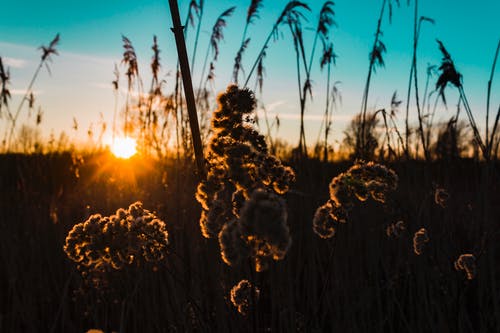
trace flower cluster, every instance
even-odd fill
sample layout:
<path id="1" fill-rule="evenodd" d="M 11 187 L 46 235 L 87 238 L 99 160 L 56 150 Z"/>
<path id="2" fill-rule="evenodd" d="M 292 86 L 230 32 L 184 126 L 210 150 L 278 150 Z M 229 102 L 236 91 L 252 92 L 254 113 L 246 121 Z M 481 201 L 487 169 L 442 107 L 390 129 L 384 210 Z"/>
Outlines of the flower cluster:
<path id="1" fill-rule="evenodd" d="M 251 307 L 252 303 L 256 301 L 259 297 L 260 291 L 257 287 L 253 286 L 248 280 L 241 280 L 238 284 L 233 287 L 230 292 L 231 303 L 235 306 L 240 314 L 246 315 Z"/>
<path id="2" fill-rule="evenodd" d="M 420 255 L 423 253 L 423 250 L 425 246 L 430 240 L 427 230 L 425 228 L 421 228 L 414 234 L 413 241 L 413 246 L 415 254 Z"/>
<path id="3" fill-rule="evenodd" d="M 397 239 L 398 238 L 402 235 L 402 233 L 406 231 L 406 226 L 404 222 L 405 221 L 398 221 L 398 222 L 391 224 L 386 228 L 386 233 L 388 237 L 395 238 Z"/>
<path id="4" fill-rule="evenodd" d="M 454 262 L 454 266 L 456 270 L 463 270 L 466 274 L 467 280 L 471 280 L 475 277 L 476 273 L 476 259 L 474 255 L 472 254 L 463 254 L 459 256 L 459 258 Z"/>
<path id="5" fill-rule="evenodd" d="M 449 198 L 449 193 L 443 188 L 436 188 L 434 194 L 434 199 L 435 203 L 443 208 L 445 208 L 448 200 Z"/>
<path id="6" fill-rule="evenodd" d="M 148 210 L 144 209 L 141 202 L 137 202 L 130 205 L 127 210 L 121 208 L 117 210 L 115 214 L 108 217 L 97 214 L 91 216 L 84 222 L 76 224 L 68 234 L 64 248 L 65 254 L 85 271 L 100 271 L 119 270 L 128 265 L 134 264 L 139 265 L 141 261 L 154 262 L 162 260 L 167 253 L 168 239 L 168 234 L 165 223 Z"/>
<path id="7" fill-rule="evenodd" d="M 234 220 L 224 225 L 219 235 L 219 242 L 221 249 L 221 254 L 224 261 L 229 265 L 234 265 L 246 259 L 250 258 L 254 264 L 255 270 L 259 272 L 264 271 L 272 260 L 280 260 L 284 258 L 291 244 L 291 239 L 287 222 L 287 214 L 284 201 L 278 195 L 261 189 L 258 189 L 253 192 L 251 197 L 245 203 L 241 211 L 239 220 Z"/>
<path id="8" fill-rule="evenodd" d="M 382 165 L 372 162 L 361 162 L 357 163 L 345 172 L 332 179 L 329 187 L 330 197 L 328 201 L 317 209 L 313 221 L 313 229 L 316 234 L 323 238 L 330 238 L 334 236 L 335 232 L 335 228 L 338 223 L 344 223 L 347 221 L 348 213 L 357 201 L 363 202 L 370 198 L 381 203 L 385 203 L 389 192 L 393 191 L 397 188 L 398 178 L 394 171 Z"/>
<path id="9" fill-rule="evenodd" d="M 295 177 L 293 170 L 281 163 L 279 159 L 269 154 L 265 138 L 252 126 L 252 114 L 256 105 L 255 97 L 250 90 L 231 85 L 218 98 L 219 107 L 214 113 L 211 124 L 213 133 L 206 156 L 208 167 L 207 177 L 198 186 L 196 197 L 202 207 L 200 225 L 203 236 L 207 238 L 218 238 L 221 248 L 221 254 L 224 261 L 231 265 L 250 257 L 255 263 L 257 270 L 265 269 L 270 258 L 276 260 L 283 258 L 290 244 L 290 238 L 286 220 L 286 206 L 279 196 L 286 193 Z"/>

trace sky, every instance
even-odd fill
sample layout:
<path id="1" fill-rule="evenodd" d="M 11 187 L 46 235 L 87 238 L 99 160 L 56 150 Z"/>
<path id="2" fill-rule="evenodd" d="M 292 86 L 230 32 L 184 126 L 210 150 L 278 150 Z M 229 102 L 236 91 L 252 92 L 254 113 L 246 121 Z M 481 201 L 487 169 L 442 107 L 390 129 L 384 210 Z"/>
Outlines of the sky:
<path id="1" fill-rule="evenodd" d="M 153 35 L 157 36 L 161 51 L 162 75 L 166 81 L 166 90 L 172 90 L 177 59 L 168 1 L 149 0 L 135 1 L 128 0 L 46 1 L 5 1 L 0 12 L 0 54 L 11 75 L 12 106 L 16 108 L 40 60 L 39 46 L 47 44 L 60 32 L 59 56 L 54 56 L 49 72 L 44 69 L 35 83 L 36 103 L 44 111 L 43 134 L 65 132 L 75 138 L 84 138 L 91 123 L 95 126 L 102 120 L 111 124 L 115 100 L 112 88 L 114 64 L 118 64 L 122 74 L 126 70 L 120 63 L 123 51 L 121 36 L 126 36 L 132 41 L 139 58 L 139 70 L 147 83 Z M 473 2 L 462 0 L 419 0 L 419 14 L 434 19 L 436 24 L 425 23 L 422 28 L 418 51 L 419 90 L 423 91 L 427 64 L 439 64 L 442 58 L 435 39 L 441 40 L 453 58 L 458 71 L 463 75 L 463 85 L 477 122 L 482 129 L 485 125 L 486 91 L 496 47 L 500 37 L 500 0 L 480 0 Z M 332 81 L 338 81 L 343 103 L 334 111 L 332 142 L 342 140 L 343 131 L 353 116 L 360 111 L 362 94 L 368 71 L 370 49 L 372 45 L 382 0 L 336 0 L 334 5 L 336 26 L 329 32 L 337 58 L 332 71 Z M 294 49 L 289 31 L 282 26 L 279 38 L 271 43 L 267 51 L 263 92 L 257 95 L 264 104 L 271 120 L 277 115 L 280 119 L 280 128 L 274 135 L 295 144 L 299 138 L 299 101 Z M 382 23 L 382 39 L 387 49 L 384 68 L 378 68 L 372 79 L 368 105 L 372 109 L 389 108 L 392 95 L 396 90 L 401 100 L 405 100 L 412 55 L 414 1 L 401 0 L 399 8 L 393 0 L 394 5 L 391 23 L 386 15 Z M 237 7 L 227 22 L 215 71 L 214 89 L 219 94 L 230 82 L 234 58 L 241 41 L 249 1 L 205 0 L 205 10 L 202 20 L 201 36 L 193 69 L 193 82 L 197 87 L 212 27 L 218 15 L 231 6 Z M 264 0 L 259 16 L 249 28 L 250 45 L 243 57 L 243 66 L 248 71 L 276 20 L 288 1 L 282 0 Z M 325 103 L 326 73 L 319 66 L 320 48 L 316 53 L 311 72 L 314 99 L 306 105 L 306 135 L 308 146 L 317 140 Z M 322 1 L 305 1 L 312 11 L 304 12 L 307 19 L 303 24 L 306 54 L 310 53 Z M 447 87 L 448 108 L 441 107 L 436 117 L 438 121 L 445 121 L 454 114 L 458 96 L 452 87 Z M 499 63 L 492 88 L 491 113 L 495 113 L 500 102 Z M 194 48 L 194 29 L 189 26 L 186 43 L 190 58 Z M 179 0 L 182 21 L 186 16 L 189 0 Z M 21 122 L 34 123 L 25 108 L 20 117 Z M 77 119 L 79 127 L 77 132 L 72 131 L 73 118 Z M 400 123 L 404 118 L 404 107 L 397 113 Z M 0 121 L 0 131 L 5 128 L 5 116 Z M 412 122 L 416 122 L 416 111 L 412 108 Z M 119 101 L 122 106 L 126 97 L 122 92 Z"/>

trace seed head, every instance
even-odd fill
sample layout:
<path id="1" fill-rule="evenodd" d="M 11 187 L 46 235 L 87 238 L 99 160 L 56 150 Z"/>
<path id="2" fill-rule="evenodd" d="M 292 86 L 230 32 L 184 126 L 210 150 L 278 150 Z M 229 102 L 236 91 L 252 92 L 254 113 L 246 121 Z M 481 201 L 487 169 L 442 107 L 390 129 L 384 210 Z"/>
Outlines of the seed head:
<path id="1" fill-rule="evenodd" d="M 413 239 L 413 243 L 414 251 L 416 255 L 421 255 L 426 244 L 430 241 L 427 230 L 424 228 L 419 229 L 414 235 Z"/>
<path id="2" fill-rule="evenodd" d="M 405 221 L 399 221 L 390 225 L 386 228 L 386 233 L 388 237 L 393 238 L 399 238 L 402 234 L 402 233 L 406 231 L 406 226 L 404 222 Z"/>
<path id="3" fill-rule="evenodd" d="M 319 207 L 316 211 L 315 215 L 313 219 L 313 229 L 316 234 L 322 238 L 326 239 L 328 238 L 332 238 L 335 234 L 336 221 L 332 215 L 332 206 L 331 202 L 328 202 L 324 205 Z"/>
<path id="4" fill-rule="evenodd" d="M 441 206 L 441 207 L 445 208 L 448 200 L 449 198 L 449 193 L 443 188 L 436 188 L 434 194 L 434 200 L 436 204 Z"/>
<path id="5" fill-rule="evenodd" d="M 474 255 L 472 254 L 463 254 L 459 256 L 459 258 L 454 262 L 454 266 L 457 271 L 461 270 L 465 272 L 468 280 L 472 280 L 475 277 L 476 273 L 476 259 Z"/>
<path id="6" fill-rule="evenodd" d="M 87 276 L 91 273 L 101 273 L 112 270 L 119 270 L 129 265 L 135 264 L 139 265 L 143 262 L 157 262 L 163 259 L 166 255 L 168 243 L 168 234 L 165 223 L 148 210 L 144 209 L 141 202 L 131 204 L 128 209 L 118 209 L 114 215 L 104 217 L 99 214 L 92 215 L 84 222 L 76 224 L 69 233 L 66 239 L 64 250 L 69 258 L 76 263 Z M 90 279 L 97 276 L 91 274 Z"/>
<path id="7" fill-rule="evenodd" d="M 240 314 L 244 315 L 248 314 L 252 304 L 258 300 L 260 294 L 260 290 L 256 287 L 251 284 L 248 280 L 242 280 L 231 289 L 230 296 L 232 304 L 235 306 Z"/>
<path id="8" fill-rule="evenodd" d="M 256 267 L 257 271 L 265 270 L 267 261 L 274 260 L 282 260 L 286 254 L 291 244 L 291 239 L 287 222 L 287 214 L 284 201 L 280 197 L 273 193 L 261 189 L 257 189 L 252 193 L 251 198 L 247 201 L 242 209 L 239 224 L 242 236 L 251 249 L 251 255 L 256 261 Z"/>

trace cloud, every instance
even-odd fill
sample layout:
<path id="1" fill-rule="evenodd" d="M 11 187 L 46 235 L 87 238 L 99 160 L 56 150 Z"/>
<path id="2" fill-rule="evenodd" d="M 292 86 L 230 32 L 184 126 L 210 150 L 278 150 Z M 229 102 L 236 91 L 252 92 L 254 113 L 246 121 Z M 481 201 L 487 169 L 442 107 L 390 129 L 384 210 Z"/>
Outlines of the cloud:
<path id="1" fill-rule="evenodd" d="M 274 102 L 273 102 L 266 105 L 265 108 L 268 112 L 272 112 L 273 111 L 277 108 L 286 104 L 286 101 L 284 100 L 279 100 Z"/>
<path id="2" fill-rule="evenodd" d="M 106 90 L 110 90 L 113 89 L 112 83 L 111 82 L 107 83 L 99 82 L 91 82 L 90 81 L 89 86 L 97 88 Z"/>
<path id="3" fill-rule="evenodd" d="M 26 60 L 18 58 L 4 57 L 3 56 L 2 60 L 4 63 L 4 65 L 15 68 L 24 68 L 27 64 L 28 63 Z"/>
<path id="4" fill-rule="evenodd" d="M 273 119 L 277 116 L 281 120 L 300 120 L 300 114 L 293 113 L 289 113 L 267 112 L 268 118 Z M 322 121 L 325 115 L 311 114 L 304 114 L 304 121 Z M 344 115 L 333 114 L 333 121 L 337 121 L 346 122 L 351 120 L 353 116 L 349 115 L 342 114 Z M 262 110 L 258 110 L 258 117 L 264 117 L 264 113 Z"/>
<path id="5" fill-rule="evenodd" d="M 26 89 L 11 89 L 10 92 L 11 95 L 16 96 L 24 96 L 26 93 L 27 92 Z M 43 94 L 43 91 L 41 90 L 35 90 L 37 91 L 32 91 L 34 96 Z"/>

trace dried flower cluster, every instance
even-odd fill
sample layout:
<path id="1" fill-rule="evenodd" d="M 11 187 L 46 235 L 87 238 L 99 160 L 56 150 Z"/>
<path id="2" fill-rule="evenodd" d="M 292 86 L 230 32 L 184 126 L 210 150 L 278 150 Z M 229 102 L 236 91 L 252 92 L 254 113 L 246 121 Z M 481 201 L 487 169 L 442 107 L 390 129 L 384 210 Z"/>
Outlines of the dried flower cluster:
<path id="1" fill-rule="evenodd" d="M 423 250 L 425 246 L 430 240 L 427 230 L 425 228 L 421 228 L 414 234 L 413 241 L 413 246 L 415 254 L 420 255 L 423 253 Z"/>
<path id="2" fill-rule="evenodd" d="M 248 280 L 242 280 L 231 289 L 230 295 L 232 304 L 235 306 L 240 314 L 246 315 L 251 307 L 252 303 L 256 301 L 259 297 L 260 291 L 257 287 L 253 286 Z"/>
<path id="3" fill-rule="evenodd" d="M 357 163 L 347 171 L 333 178 L 329 186 L 330 194 L 330 199 L 323 205 L 318 208 L 313 219 L 313 229 L 316 234 L 323 238 L 330 238 L 334 236 L 337 223 L 346 223 L 349 210 L 351 210 L 355 203 L 359 201 L 364 202 L 370 197 L 374 200 L 385 204 L 388 193 L 397 189 L 398 177 L 394 171 L 382 165 L 372 162 L 361 162 Z"/>
<path id="4" fill-rule="evenodd" d="M 397 239 L 398 238 L 402 235 L 402 233 L 406 231 L 406 226 L 404 222 L 405 221 L 398 221 L 398 222 L 391 224 L 386 228 L 386 233 L 388 237 L 395 238 Z"/>
<path id="5" fill-rule="evenodd" d="M 466 274 L 467 280 L 471 280 L 475 277 L 476 273 L 476 259 L 474 255 L 472 254 L 463 254 L 459 256 L 459 258 L 454 262 L 454 266 L 456 270 L 463 270 Z"/>
<path id="6" fill-rule="evenodd" d="M 436 188 L 434 194 L 434 200 L 436 204 L 444 208 L 446 207 L 447 202 L 449 198 L 449 193 L 443 188 Z"/>
<path id="7" fill-rule="evenodd" d="M 80 269 L 90 272 L 95 271 L 103 272 L 113 270 L 119 270 L 128 265 L 134 264 L 139 265 L 141 261 L 154 262 L 162 260 L 167 253 L 168 239 L 168 234 L 165 223 L 148 210 L 144 209 L 141 202 L 137 202 L 130 205 L 127 210 L 121 208 L 117 210 L 115 214 L 108 217 L 97 214 L 90 216 L 85 222 L 76 224 L 68 234 L 64 250 L 69 258 L 79 264 Z"/>
<path id="8" fill-rule="evenodd" d="M 250 258 L 258 272 L 264 271 L 272 260 L 282 260 L 285 256 L 291 244 L 291 239 L 287 222 L 287 215 L 285 203 L 278 195 L 266 191 L 262 189 L 258 189 L 254 191 L 241 210 L 240 218 L 224 225 L 219 235 L 219 242 L 221 249 L 221 254 L 224 261 L 229 265 L 234 265 L 245 259 Z"/>
<path id="9" fill-rule="evenodd" d="M 250 90 L 231 85 L 218 99 L 219 107 L 214 113 L 212 121 L 213 135 L 209 144 L 207 155 L 208 171 L 206 179 L 199 184 L 196 196 L 203 208 L 200 220 L 202 234 L 207 238 L 218 237 L 223 260 L 231 266 L 245 258 L 253 260 L 258 271 L 264 270 L 270 259 L 278 260 L 283 258 L 291 242 L 286 221 L 286 207 L 284 201 L 278 196 L 286 193 L 295 176 L 292 169 L 283 165 L 276 157 L 269 155 L 265 138 L 254 129 L 251 123 L 251 115 L 256 105 L 255 97 Z"/>

